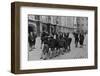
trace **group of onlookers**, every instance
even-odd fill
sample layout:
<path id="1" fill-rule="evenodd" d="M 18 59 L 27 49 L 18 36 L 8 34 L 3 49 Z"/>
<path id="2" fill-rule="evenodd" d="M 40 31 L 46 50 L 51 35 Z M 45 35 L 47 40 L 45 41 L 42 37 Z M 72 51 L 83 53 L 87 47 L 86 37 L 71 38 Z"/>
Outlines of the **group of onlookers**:
<path id="1" fill-rule="evenodd" d="M 74 32 L 73 34 L 75 39 L 75 47 L 78 47 L 78 44 L 80 44 L 80 47 L 83 47 L 83 45 L 85 37 L 85 33 L 81 32 L 83 33 Z"/>

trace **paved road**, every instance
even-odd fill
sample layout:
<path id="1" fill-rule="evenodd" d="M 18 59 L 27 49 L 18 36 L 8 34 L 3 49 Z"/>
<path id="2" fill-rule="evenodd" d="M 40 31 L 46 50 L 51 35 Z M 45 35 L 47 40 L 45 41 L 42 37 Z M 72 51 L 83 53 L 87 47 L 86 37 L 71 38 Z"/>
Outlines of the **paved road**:
<path id="1" fill-rule="evenodd" d="M 67 53 L 63 54 L 65 55 L 60 55 L 52 59 L 70 59 L 83 58 L 87 58 L 88 56 L 87 43 L 87 36 L 86 36 L 84 42 L 84 44 L 83 48 L 79 48 L 81 47 L 79 46 L 76 48 L 74 44 L 74 38 L 72 38 L 71 49 L 71 51 Z M 42 49 L 40 49 L 40 44 L 39 46 L 36 42 L 36 45 L 37 49 L 32 49 L 34 50 L 30 51 L 28 57 L 29 55 L 28 59 L 31 60 L 40 60 L 41 55 L 42 51 Z M 40 40 L 36 40 L 38 41 Z M 39 43 L 40 42 L 38 42 L 38 43 Z"/>

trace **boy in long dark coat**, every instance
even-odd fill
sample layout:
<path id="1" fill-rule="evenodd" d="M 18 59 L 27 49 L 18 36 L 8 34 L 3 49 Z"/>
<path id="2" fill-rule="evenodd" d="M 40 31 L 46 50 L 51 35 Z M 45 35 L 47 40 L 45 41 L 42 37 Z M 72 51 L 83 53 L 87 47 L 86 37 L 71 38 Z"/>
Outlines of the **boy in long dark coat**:
<path id="1" fill-rule="evenodd" d="M 82 34 L 81 33 L 79 37 L 80 39 L 80 47 L 82 47 L 84 42 L 84 35 Z"/>
<path id="2" fill-rule="evenodd" d="M 79 46 L 78 45 L 79 40 L 78 33 L 74 33 L 75 41 L 75 47 Z"/>
<path id="3" fill-rule="evenodd" d="M 48 41 L 48 36 L 45 36 L 43 42 L 44 44 L 41 56 L 40 60 L 41 59 L 47 60 L 45 59 L 47 59 L 47 55 L 49 50 Z"/>

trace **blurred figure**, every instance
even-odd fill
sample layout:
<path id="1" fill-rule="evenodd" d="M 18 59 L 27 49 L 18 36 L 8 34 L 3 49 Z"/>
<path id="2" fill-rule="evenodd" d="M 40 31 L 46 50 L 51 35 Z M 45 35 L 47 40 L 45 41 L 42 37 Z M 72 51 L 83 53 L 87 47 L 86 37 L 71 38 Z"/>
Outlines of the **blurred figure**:
<path id="1" fill-rule="evenodd" d="M 88 35 L 89 34 L 85 33 L 84 38 L 84 45 L 86 46 L 88 43 Z"/>
<path id="2" fill-rule="evenodd" d="M 28 28 L 28 40 L 29 46 L 32 52 L 33 47 L 34 48 L 35 48 L 36 36 L 35 31 L 34 33 L 33 27 L 29 25 Z"/>
<path id="3" fill-rule="evenodd" d="M 49 47 L 48 46 L 48 36 L 46 34 L 43 38 L 43 47 L 41 57 L 40 59 L 42 59 L 46 60 L 48 56 Z"/>
<path id="4" fill-rule="evenodd" d="M 28 38 L 29 48 L 30 52 L 32 50 L 33 40 L 33 36 L 31 31 L 28 36 Z"/>
<path id="5" fill-rule="evenodd" d="M 80 33 L 79 37 L 80 47 L 82 48 L 83 47 L 84 39 L 84 34 L 82 33 Z"/>
<path id="6" fill-rule="evenodd" d="M 67 44 L 67 50 L 70 51 L 71 49 L 70 44 L 71 46 L 72 38 L 72 34 L 68 32 L 67 35 L 67 42 L 66 40 Z"/>
<path id="7" fill-rule="evenodd" d="M 42 48 L 43 43 L 44 44 L 45 37 L 49 35 L 48 32 L 44 31 L 43 31 L 41 35 L 41 50 Z"/>
<path id="8" fill-rule="evenodd" d="M 77 32 L 74 32 L 75 43 L 75 47 L 78 47 L 79 37 Z"/>
<path id="9" fill-rule="evenodd" d="M 33 32 L 33 49 L 35 49 L 36 39 L 37 37 L 36 32 Z"/>

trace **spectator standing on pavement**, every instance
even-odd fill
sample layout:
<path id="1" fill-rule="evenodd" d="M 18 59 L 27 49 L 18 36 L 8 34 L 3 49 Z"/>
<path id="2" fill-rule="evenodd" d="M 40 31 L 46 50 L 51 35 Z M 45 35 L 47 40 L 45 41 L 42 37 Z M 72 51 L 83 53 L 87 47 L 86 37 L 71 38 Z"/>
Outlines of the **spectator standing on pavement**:
<path id="1" fill-rule="evenodd" d="M 30 26 L 28 26 L 28 39 L 29 45 L 32 51 L 33 48 L 35 48 L 36 34 L 34 32 L 33 28 L 30 24 Z"/>
<path id="2" fill-rule="evenodd" d="M 33 49 L 35 49 L 36 39 L 37 35 L 36 37 L 36 32 L 33 32 Z"/>
<path id="3" fill-rule="evenodd" d="M 79 37 L 77 32 L 74 32 L 75 43 L 75 47 L 78 47 Z"/>
<path id="4" fill-rule="evenodd" d="M 80 47 L 83 47 L 84 39 L 84 34 L 82 33 L 81 32 L 79 37 L 80 39 L 79 43 L 80 41 Z"/>

